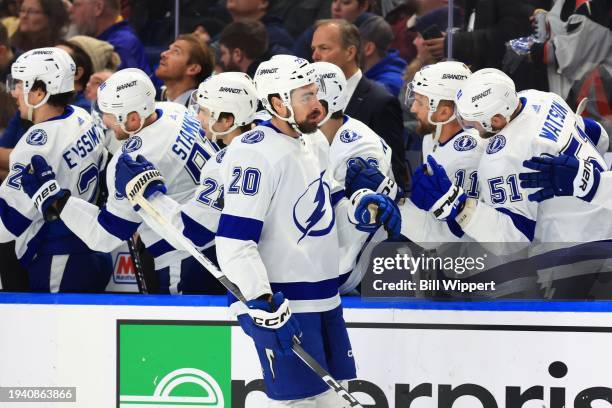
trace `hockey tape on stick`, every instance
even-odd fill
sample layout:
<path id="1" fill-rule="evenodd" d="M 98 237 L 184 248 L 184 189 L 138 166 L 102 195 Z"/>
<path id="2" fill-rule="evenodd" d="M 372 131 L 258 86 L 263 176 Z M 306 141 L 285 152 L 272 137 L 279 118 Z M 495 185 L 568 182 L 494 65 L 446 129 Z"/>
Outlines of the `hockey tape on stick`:
<path id="1" fill-rule="evenodd" d="M 180 248 L 188 252 L 217 279 L 223 284 L 223 286 L 242 302 L 246 304 L 246 299 L 237 286 L 232 282 L 205 256 L 186 238 L 147 200 L 140 193 L 133 196 L 127 196 L 131 203 L 139 205 L 144 216 L 144 220 L 154 231 L 162 236 L 172 245 L 176 248 Z M 299 338 L 294 337 L 292 350 L 304 363 L 326 382 L 330 388 L 338 394 L 338 396 L 348 403 L 350 407 L 355 407 L 362 408 L 358 401 L 336 380 L 309 354 L 301 347 Z"/>
<path id="2" fill-rule="evenodd" d="M 148 185 L 155 181 L 164 181 L 163 177 L 160 172 L 156 169 L 152 170 L 148 170 L 140 174 L 129 181 L 126 186 L 126 194 L 131 201 L 137 196 L 142 196 L 146 190 Z"/>

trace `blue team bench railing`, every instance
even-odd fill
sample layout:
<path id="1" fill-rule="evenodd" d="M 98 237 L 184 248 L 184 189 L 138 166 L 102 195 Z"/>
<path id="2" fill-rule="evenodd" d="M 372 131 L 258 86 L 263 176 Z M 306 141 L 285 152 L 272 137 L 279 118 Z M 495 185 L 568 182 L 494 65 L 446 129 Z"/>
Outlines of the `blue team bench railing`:
<path id="1" fill-rule="evenodd" d="M 546 312 L 596 312 L 601 313 L 612 312 L 612 301 L 556 301 L 534 300 L 497 300 L 475 301 L 437 301 L 421 299 L 394 301 L 385 301 L 365 299 L 358 297 L 343 297 L 342 301 L 345 308 L 380 309 L 450 310 L 483 311 L 523 311 Z M 183 296 L 124 294 L 48 294 L 0 292 L 0 304 L 50 304 L 73 305 L 107 305 L 130 306 L 185 306 L 220 307 L 227 306 L 227 298 L 223 296 L 189 295 Z"/>

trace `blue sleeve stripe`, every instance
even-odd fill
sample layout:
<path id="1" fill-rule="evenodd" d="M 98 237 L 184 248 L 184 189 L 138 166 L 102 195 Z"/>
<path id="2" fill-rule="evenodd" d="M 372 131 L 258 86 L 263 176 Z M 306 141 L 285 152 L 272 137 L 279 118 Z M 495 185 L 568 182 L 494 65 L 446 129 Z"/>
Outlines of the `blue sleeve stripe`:
<path id="1" fill-rule="evenodd" d="M 338 294 L 338 288 L 339 278 L 335 277 L 327 280 L 315 282 L 301 282 L 279 283 L 271 283 L 271 286 L 273 293 L 280 291 L 290 300 L 308 300 L 325 299 L 330 298 Z"/>
<path id="2" fill-rule="evenodd" d="M 461 227 L 457 222 L 455 219 L 449 219 L 451 218 L 447 219 L 447 224 L 449 228 L 449 229 L 453 234 L 459 238 L 463 238 L 464 232 Z"/>
<path id="3" fill-rule="evenodd" d="M 335 207 L 338 203 L 340 201 L 345 197 L 345 191 L 344 189 L 335 192 L 331 194 L 331 203 L 332 207 Z"/>
<path id="4" fill-rule="evenodd" d="M 587 118 L 583 118 L 586 136 L 591 140 L 594 145 L 597 145 L 601 136 L 601 127 L 594 120 Z"/>
<path id="5" fill-rule="evenodd" d="M 523 235 L 529 239 L 529 241 L 533 241 L 534 237 L 536 222 L 522 215 L 513 212 L 505 208 L 496 208 L 496 210 L 504 214 L 508 215 L 511 219 L 514 225 Z"/>
<path id="6" fill-rule="evenodd" d="M 123 240 L 128 240 L 132 236 L 139 226 L 139 223 L 126 220 L 111 213 L 104 206 L 98 215 L 97 221 L 108 233 L 117 237 Z"/>
<path id="7" fill-rule="evenodd" d="M 253 241 L 258 244 L 263 226 L 263 221 L 244 217 L 222 214 L 220 218 L 217 236 L 222 237 L 246 241 Z"/>
<path id="8" fill-rule="evenodd" d="M 175 250 L 175 248 L 166 241 L 167 240 L 162 239 L 147 247 L 147 249 L 151 255 L 155 258 L 156 258 L 167 253 Z"/>
<path id="9" fill-rule="evenodd" d="M 17 237 L 19 236 L 31 225 L 32 221 L 23 215 L 17 210 L 11 207 L 4 199 L 0 198 L 0 218 L 7 230 Z"/>
<path id="10" fill-rule="evenodd" d="M 216 234 L 205 227 L 181 211 L 181 216 L 184 226 L 183 235 L 189 239 L 197 246 L 203 246 L 214 240 Z"/>

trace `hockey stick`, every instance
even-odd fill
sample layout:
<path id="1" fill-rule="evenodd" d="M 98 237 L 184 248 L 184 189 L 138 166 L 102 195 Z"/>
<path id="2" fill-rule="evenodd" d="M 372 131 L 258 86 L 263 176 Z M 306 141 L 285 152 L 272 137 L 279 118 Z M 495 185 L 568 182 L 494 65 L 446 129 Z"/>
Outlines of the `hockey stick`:
<path id="1" fill-rule="evenodd" d="M 180 248 L 188 252 L 217 279 L 226 287 L 226 289 L 242 302 L 246 304 L 246 299 L 235 284 L 228 279 L 225 275 L 165 218 L 140 192 L 144 191 L 147 183 L 153 179 L 161 179 L 160 175 L 151 174 L 153 171 L 149 171 L 142 174 L 134 184 L 141 184 L 135 188 L 129 188 L 132 182 L 128 183 L 128 198 L 131 203 L 140 206 L 142 210 L 146 215 L 145 220 L 151 223 L 151 227 L 168 241 L 172 245 Z M 335 392 L 352 407 L 363 408 L 355 398 L 337 381 L 311 356 L 303 349 L 298 338 L 294 336 L 292 351 L 322 379 Z"/>
<path id="2" fill-rule="evenodd" d="M 149 294 L 149 289 L 146 280 L 138 249 L 136 247 L 136 241 L 132 235 L 127 241 L 128 248 L 131 256 L 134 267 L 135 276 L 139 292 L 143 294 Z"/>

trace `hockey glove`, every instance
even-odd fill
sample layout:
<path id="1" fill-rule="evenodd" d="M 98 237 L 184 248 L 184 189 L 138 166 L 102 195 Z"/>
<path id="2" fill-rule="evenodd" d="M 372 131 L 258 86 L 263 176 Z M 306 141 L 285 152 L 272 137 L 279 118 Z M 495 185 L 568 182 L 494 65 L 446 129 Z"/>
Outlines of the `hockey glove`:
<path id="1" fill-rule="evenodd" d="M 349 221 L 355 225 L 358 230 L 369 233 L 373 233 L 382 225 L 388 233 L 390 238 L 395 238 L 399 237 L 401 228 L 401 217 L 398 206 L 390 197 L 380 194 L 374 194 L 371 190 L 361 189 L 354 193 L 351 197 L 349 211 Z"/>
<path id="2" fill-rule="evenodd" d="M 119 158 L 117 162 L 115 178 L 115 187 L 117 192 L 123 196 L 130 198 L 140 195 L 147 199 L 154 193 L 158 191 L 164 194 L 166 193 L 166 187 L 163 182 L 163 178 L 160 173 L 154 166 L 141 155 L 137 156 L 136 161 L 126 154 L 122 154 Z M 134 206 L 138 210 L 139 206 Z"/>
<path id="3" fill-rule="evenodd" d="M 31 163 L 26 167 L 21 180 L 24 190 L 32 200 L 35 207 L 43 216 L 46 221 L 52 221 L 58 218 L 70 194 L 70 190 L 61 189 L 55 178 L 55 174 L 44 158 L 38 154 L 31 157 Z"/>
<path id="4" fill-rule="evenodd" d="M 443 167 L 437 163 L 433 157 L 430 155 L 426 158 L 432 174 L 426 174 L 427 167 L 424 165 L 416 169 L 413 176 L 413 186 L 411 198 L 412 202 L 420 209 L 431 212 L 437 219 L 441 220 L 454 219 L 461 209 L 467 198 L 462 188 L 452 184 Z"/>
<path id="5" fill-rule="evenodd" d="M 346 197 L 351 197 L 357 190 L 366 189 L 389 196 L 393 200 L 397 201 L 400 196 L 397 184 L 391 179 L 385 176 L 379 171 L 377 167 L 373 166 L 363 159 L 359 157 L 354 159 L 347 169 L 345 184 Z"/>
<path id="6" fill-rule="evenodd" d="M 555 157 L 548 155 L 544 155 L 532 158 L 523 162 L 523 167 L 537 171 L 519 174 L 522 188 L 541 188 L 528 196 L 530 201 L 540 202 L 555 196 L 574 196 L 590 203 L 600 183 L 600 171 L 593 163 L 571 156 L 562 154 Z"/>
<path id="7" fill-rule="evenodd" d="M 293 338 L 299 339 L 302 334 L 297 319 L 293 315 L 289 307 L 289 302 L 281 292 L 277 292 L 268 300 L 260 299 L 256 299 L 246 302 L 249 309 L 248 314 L 251 316 L 243 315 L 238 316 L 241 325 L 245 331 L 253 340 L 257 346 L 275 351 L 282 355 L 292 354 Z"/>

